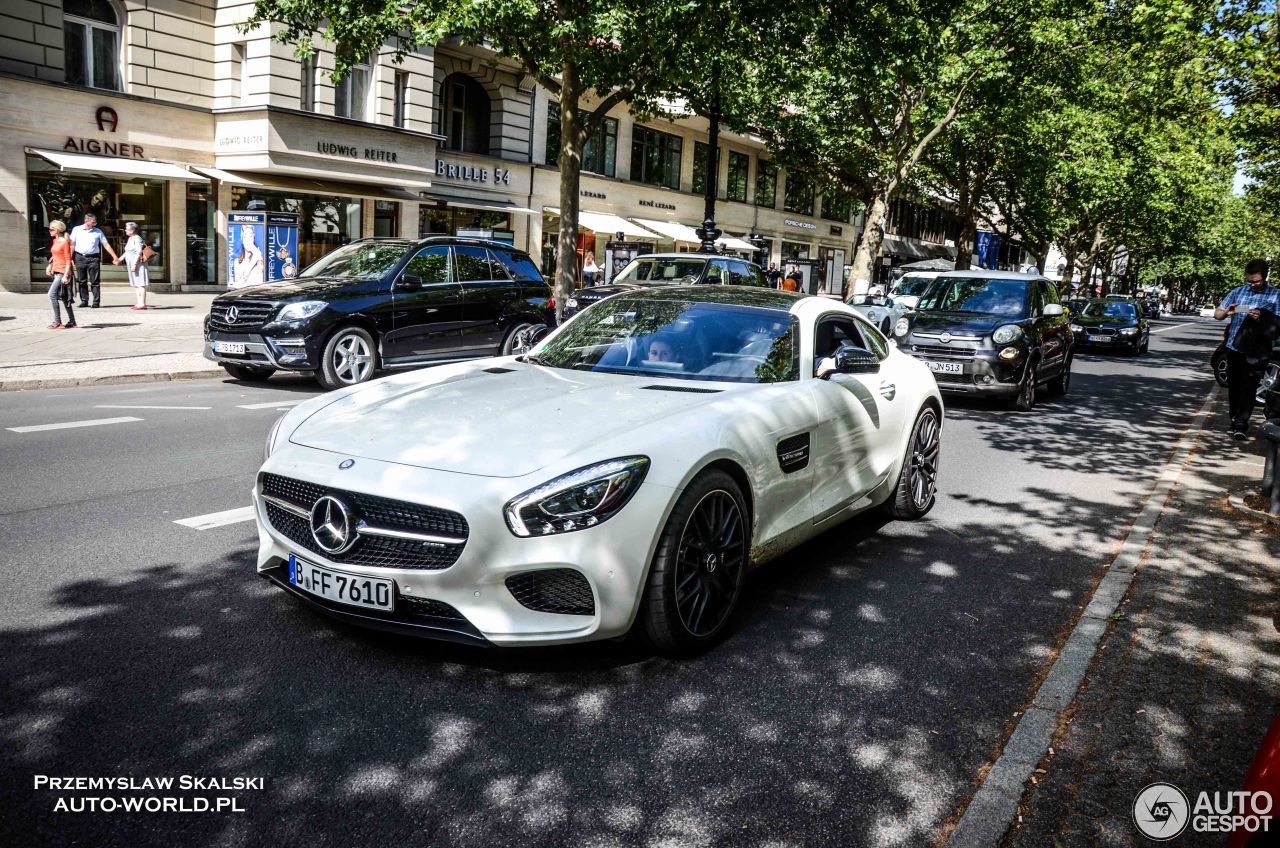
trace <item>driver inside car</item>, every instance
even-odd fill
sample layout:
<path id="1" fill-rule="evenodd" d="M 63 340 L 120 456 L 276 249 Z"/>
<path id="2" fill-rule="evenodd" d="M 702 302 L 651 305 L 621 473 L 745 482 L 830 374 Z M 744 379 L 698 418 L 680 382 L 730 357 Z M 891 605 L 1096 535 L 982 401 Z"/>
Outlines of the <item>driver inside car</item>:
<path id="1" fill-rule="evenodd" d="M 652 362 L 665 363 L 677 366 L 681 364 L 680 347 L 677 339 L 670 333 L 656 335 L 649 341 L 645 357 L 645 361 Z"/>

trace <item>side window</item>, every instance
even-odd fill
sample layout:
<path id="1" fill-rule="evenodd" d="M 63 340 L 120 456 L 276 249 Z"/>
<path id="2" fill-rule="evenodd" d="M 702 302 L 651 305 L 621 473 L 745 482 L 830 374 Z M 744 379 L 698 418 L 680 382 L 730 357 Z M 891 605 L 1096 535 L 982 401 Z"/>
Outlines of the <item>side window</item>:
<path id="1" fill-rule="evenodd" d="M 1041 283 L 1045 288 L 1045 303 L 1061 303 L 1058 291 L 1051 281 L 1041 281 Z"/>
<path id="2" fill-rule="evenodd" d="M 821 319 L 816 327 L 814 352 L 815 362 L 825 357 L 832 356 L 841 346 L 850 345 L 862 348 L 866 348 L 857 320 L 843 316 L 834 316 Z"/>
<path id="3" fill-rule="evenodd" d="M 758 266 L 752 265 L 748 265 L 748 271 L 750 278 L 750 285 L 761 287 L 769 287 L 769 282 L 764 272 Z"/>
<path id="4" fill-rule="evenodd" d="M 750 268 L 746 263 L 738 261 L 734 261 L 729 264 L 730 281 L 732 285 L 749 286 L 761 285 L 752 274 Z"/>
<path id="5" fill-rule="evenodd" d="M 711 284 L 722 284 L 728 282 L 727 264 L 724 260 L 716 259 L 710 261 L 706 270 L 706 277 L 705 282 Z"/>
<path id="6" fill-rule="evenodd" d="M 1033 281 L 1029 288 L 1029 315 L 1032 317 L 1041 317 L 1043 313 L 1044 302 L 1043 295 L 1043 286 L 1037 281 Z"/>
<path id="7" fill-rule="evenodd" d="M 875 353 L 880 360 L 886 359 L 889 354 L 888 340 L 874 327 L 868 324 L 860 325 L 862 337 L 866 343 L 865 347 Z"/>
<path id="8" fill-rule="evenodd" d="M 492 275 L 492 279 L 499 280 L 508 281 L 512 279 L 512 275 L 507 267 L 492 250 L 488 252 Z"/>
<path id="9" fill-rule="evenodd" d="M 485 281 L 493 279 L 488 260 L 488 253 L 485 248 L 471 245 L 460 245 L 454 247 L 455 261 L 455 276 L 458 282 Z"/>
<path id="10" fill-rule="evenodd" d="M 432 246 L 420 250 L 407 264 L 403 272 L 420 277 L 423 284 L 436 283 L 445 283 L 450 281 L 449 264 L 449 248 L 445 246 Z"/>
<path id="11" fill-rule="evenodd" d="M 516 281 L 530 283 L 540 283 L 544 281 L 543 277 L 529 256 L 525 254 L 519 254 L 502 251 L 497 251 L 496 255 L 510 272 Z"/>

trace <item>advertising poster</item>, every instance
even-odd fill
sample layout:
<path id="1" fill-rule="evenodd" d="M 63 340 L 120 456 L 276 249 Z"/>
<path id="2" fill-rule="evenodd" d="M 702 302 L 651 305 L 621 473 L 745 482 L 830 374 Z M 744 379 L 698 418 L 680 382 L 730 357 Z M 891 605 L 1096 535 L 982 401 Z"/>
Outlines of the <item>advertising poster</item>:
<path id="1" fill-rule="evenodd" d="M 636 257 L 653 252 L 653 245 L 646 243 L 638 243 L 610 241 L 606 243 L 605 261 L 602 269 L 604 273 L 604 283 L 608 283 L 623 270 L 630 261 Z"/>
<path id="2" fill-rule="evenodd" d="M 997 268 L 1001 246 L 1001 237 L 997 234 L 985 231 L 978 231 L 977 248 L 980 267 L 993 270 Z"/>
<path id="3" fill-rule="evenodd" d="M 263 249 L 266 242 L 267 212 L 233 212 L 228 214 L 228 287 L 234 289 L 265 283 L 267 270 Z"/>
<path id="4" fill-rule="evenodd" d="M 272 281 L 292 279 L 298 275 L 298 215 L 294 213 L 281 213 L 272 212 L 266 213 L 267 279 Z"/>

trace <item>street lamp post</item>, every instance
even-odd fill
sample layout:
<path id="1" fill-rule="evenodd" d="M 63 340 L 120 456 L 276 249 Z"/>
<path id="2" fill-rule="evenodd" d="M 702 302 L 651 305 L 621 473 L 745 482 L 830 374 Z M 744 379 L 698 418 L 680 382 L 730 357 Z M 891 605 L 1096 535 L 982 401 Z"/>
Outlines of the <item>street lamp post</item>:
<path id="1" fill-rule="evenodd" d="M 695 231 L 701 240 L 700 251 L 707 253 L 716 253 L 716 242 L 722 233 L 715 223 L 715 208 L 718 173 L 717 163 L 719 123 L 721 117 L 717 78 L 713 83 L 717 92 L 713 100 L 709 116 L 709 138 L 704 197 L 704 220 L 701 227 Z"/>

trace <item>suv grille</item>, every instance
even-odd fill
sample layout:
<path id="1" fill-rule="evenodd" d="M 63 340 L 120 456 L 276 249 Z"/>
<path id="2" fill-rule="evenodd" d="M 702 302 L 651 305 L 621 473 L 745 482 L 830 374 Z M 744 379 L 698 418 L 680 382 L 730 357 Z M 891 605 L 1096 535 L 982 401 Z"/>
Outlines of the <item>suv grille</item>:
<path id="1" fill-rule="evenodd" d="M 1096 335 L 1113 336 L 1117 334 L 1117 330 L 1113 328 L 1091 327 L 1085 327 L 1084 331 L 1086 335 Z"/>
<path id="2" fill-rule="evenodd" d="M 457 537 L 465 540 L 469 534 L 468 524 L 462 515 L 453 511 L 365 494 L 334 489 L 278 475 L 265 473 L 259 476 L 262 493 L 308 511 L 322 495 L 331 494 L 339 498 L 351 508 L 358 520 L 363 520 L 373 527 L 429 535 Z M 364 535 L 348 551 L 336 556 L 321 550 L 312 536 L 309 520 L 271 502 L 266 502 L 266 512 L 272 527 L 283 536 L 306 550 L 335 562 L 375 567 L 437 570 L 449 567 L 458 559 L 466 543 L 450 544 Z"/>
<path id="3" fill-rule="evenodd" d="M 918 355 L 931 356 L 945 356 L 955 358 L 973 359 L 977 349 L 947 345 L 917 344 L 912 346 L 911 353 Z"/>
<path id="4" fill-rule="evenodd" d="M 570 569 L 547 569 L 512 575 L 506 579 L 506 586 L 519 603 L 529 609 L 541 612 L 577 615 L 594 615 L 594 599 L 590 584 L 580 572 Z"/>
<path id="5" fill-rule="evenodd" d="M 210 328 L 224 332 L 238 332 L 259 329 L 273 316 L 278 308 L 276 303 L 237 300 L 229 303 L 213 303 L 210 312 Z M 230 321 L 228 313 L 233 307 L 236 311 L 236 321 Z"/>

